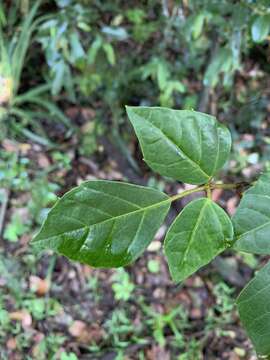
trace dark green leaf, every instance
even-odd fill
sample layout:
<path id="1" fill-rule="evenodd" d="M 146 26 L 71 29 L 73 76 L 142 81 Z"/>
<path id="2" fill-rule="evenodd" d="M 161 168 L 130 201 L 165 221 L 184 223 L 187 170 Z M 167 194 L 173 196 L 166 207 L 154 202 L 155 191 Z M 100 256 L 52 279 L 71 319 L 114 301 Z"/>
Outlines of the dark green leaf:
<path id="1" fill-rule="evenodd" d="M 238 208 L 233 218 L 233 222 L 237 241 L 234 246 L 236 250 L 259 254 L 270 254 L 270 244 L 269 240 L 270 236 L 270 172 L 261 176 L 255 185 L 245 192 Z"/>
<path id="2" fill-rule="evenodd" d="M 97 267 L 117 267 L 126 265 L 136 259 L 150 243 L 165 217 L 170 206 L 170 199 L 163 193 L 153 189 L 119 182 L 103 181 L 88 181 L 70 191 L 61 198 L 52 209 L 37 236 L 31 242 L 40 249 L 52 249 L 72 259 Z"/>
<path id="3" fill-rule="evenodd" d="M 161 174 L 187 183 L 196 184 L 200 184 L 208 182 L 215 173 L 223 166 L 227 159 L 231 148 L 231 136 L 229 130 L 217 122 L 215 118 L 209 115 L 193 111 L 183 110 L 173 110 L 165 108 L 155 107 L 127 107 L 127 113 L 139 140 L 146 163 L 155 171 Z"/>
<path id="4" fill-rule="evenodd" d="M 259 355 L 270 355 L 270 306 L 269 302 L 270 296 L 270 262 L 261 269 L 240 294 L 237 300 L 237 304 L 240 318 L 250 337 L 254 345 L 256 350 Z"/>
<path id="5" fill-rule="evenodd" d="M 228 247 L 233 237 L 233 229 L 232 224 L 227 214 L 216 204 L 211 200 L 207 198 L 202 198 L 193 201 L 187 205 L 181 213 L 177 217 L 171 226 L 165 238 L 165 252 L 173 280 L 177 282 L 183 280 L 200 268 L 208 263 L 220 253 Z"/>

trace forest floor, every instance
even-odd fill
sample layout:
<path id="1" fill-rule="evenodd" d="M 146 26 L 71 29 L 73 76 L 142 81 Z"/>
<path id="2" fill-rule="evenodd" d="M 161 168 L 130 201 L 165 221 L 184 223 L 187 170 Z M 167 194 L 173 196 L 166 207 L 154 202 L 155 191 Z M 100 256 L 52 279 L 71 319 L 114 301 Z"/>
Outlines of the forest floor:
<path id="1" fill-rule="evenodd" d="M 171 281 L 162 251 L 162 240 L 168 225 L 190 198 L 175 203 L 165 224 L 160 230 L 144 255 L 134 264 L 123 269 L 100 270 L 76 263 L 51 253 L 35 254 L 28 244 L 33 233 L 33 226 L 25 225 L 33 208 L 30 204 L 35 194 L 29 190 L 9 193 L 5 221 L 6 225 L 15 213 L 23 220 L 21 226 L 27 226 L 15 240 L 9 234 L 9 241 L 2 239 L 0 258 L 0 303 L 2 307 L 0 313 L 1 359 L 17 360 L 32 359 L 59 359 L 63 360 L 86 359 L 114 359 L 181 360 L 218 359 L 227 360 L 256 359 L 251 345 L 240 324 L 234 301 L 237 295 L 251 277 L 257 262 L 256 257 L 227 252 L 184 282 L 177 286 Z M 54 153 L 30 142 L 20 144 L 10 141 L 2 143 L 6 151 L 16 155 L 18 159 L 30 159 L 27 166 L 28 181 L 33 182 L 33 174 L 46 172 L 48 180 L 35 182 L 40 196 L 50 197 L 56 189 L 50 186 L 56 182 L 63 185 L 56 191 L 60 195 L 83 180 L 97 178 L 131 181 L 138 184 L 146 184 L 161 188 L 171 194 L 187 188 L 183 185 L 151 177 L 143 163 L 139 160 L 140 154 L 132 143 L 130 149 L 144 175 L 138 174 L 131 169 L 126 159 L 108 139 L 104 138 L 101 142 L 99 153 L 91 160 L 76 153 L 76 142 L 63 143 L 63 151 L 67 152 L 69 161 L 65 163 L 62 158 L 58 165 Z M 220 205 L 232 214 L 239 199 L 238 195 L 230 191 L 215 190 L 212 195 Z M 8 231 L 18 233 L 21 227 L 12 221 Z"/>

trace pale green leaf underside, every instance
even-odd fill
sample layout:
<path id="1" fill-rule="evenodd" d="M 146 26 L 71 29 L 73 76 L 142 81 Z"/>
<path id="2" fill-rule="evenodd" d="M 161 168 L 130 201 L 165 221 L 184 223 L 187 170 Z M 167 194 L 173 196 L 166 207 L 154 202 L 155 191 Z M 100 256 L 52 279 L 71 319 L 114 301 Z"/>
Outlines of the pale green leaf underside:
<path id="1" fill-rule="evenodd" d="M 156 107 L 127 107 L 127 112 L 140 143 L 145 161 L 152 169 L 160 174 L 186 183 L 195 184 L 202 184 L 208 182 L 211 177 L 222 167 L 228 158 L 231 146 L 231 136 L 229 130 L 225 127 L 217 122 L 215 118 L 209 115 L 198 112 L 185 110 L 174 110 L 166 108 Z"/>
<path id="2" fill-rule="evenodd" d="M 263 355 L 270 355 L 270 301 L 269 303 L 270 295 L 270 262 L 265 266 L 264 266 L 243 290 L 240 294 L 237 300 L 238 311 L 239 311 L 241 321 L 246 329 L 248 334 L 252 341 L 258 354 Z"/>
<path id="3" fill-rule="evenodd" d="M 113 181 L 99 181 L 88 181 L 68 192 L 59 200 L 49 213 L 40 231 L 31 243 L 41 249 L 51 249 L 70 258 L 95 267 L 117 267 L 126 265 L 136 259 L 145 249 L 149 244 L 162 223 L 170 207 L 170 199 L 162 192 L 149 188 Z"/>
<path id="4" fill-rule="evenodd" d="M 269 34 L 270 28 L 270 18 L 268 14 L 263 16 L 260 15 L 256 18 L 252 25 L 251 29 L 252 39 L 256 42 L 260 42 L 266 39 L 268 34 Z"/>
<path id="5" fill-rule="evenodd" d="M 174 281 L 178 282 L 186 278 L 200 268 L 208 263 L 220 253 L 228 247 L 233 238 L 233 229 L 231 221 L 225 211 L 211 200 L 207 198 L 202 198 L 193 201 L 187 205 L 181 213 L 177 217 L 171 226 L 165 238 L 165 253 L 168 261 L 170 272 Z"/>
<path id="6" fill-rule="evenodd" d="M 256 184 L 244 193 L 236 212 L 232 219 L 234 226 L 236 238 L 237 240 L 234 246 L 235 249 L 246 252 L 258 254 L 270 254 L 270 171 L 260 177 Z"/>

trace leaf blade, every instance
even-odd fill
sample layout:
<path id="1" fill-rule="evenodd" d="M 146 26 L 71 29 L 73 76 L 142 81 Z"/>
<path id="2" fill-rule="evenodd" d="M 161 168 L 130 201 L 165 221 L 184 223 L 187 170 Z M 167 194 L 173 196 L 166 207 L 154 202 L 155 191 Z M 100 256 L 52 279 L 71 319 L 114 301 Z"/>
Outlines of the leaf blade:
<path id="1" fill-rule="evenodd" d="M 232 240 L 233 236 L 233 230 L 231 222 L 225 211 L 208 198 L 202 198 L 193 201 L 187 205 L 181 213 L 177 217 L 169 229 L 165 239 L 165 254 L 168 260 L 170 272 L 174 281 L 178 282 L 183 280 L 200 268 L 210 262 L 211 260 L 228 247 L 228 242 Z M 203 248 L 206 243 L 207 248 Z"/>
<path id="2" fill-rule="evenodd" d="M 242 291 L 238 297 L 237 301 L 237 305 L 241 321 L 253 343 L 258 354 L 263 355 L 270 355 L 270 344 L 269 340 L 270 328 L 270 313 L 269 309 L 270 287 L 269 283 L 270 279 L 270 262 L 267 263 L 256 275 Z"/>
<path id="3" fill-rule="evenodd" d="M 270 172 L 269 172 L 262 175 L 258 180 L 255 185 L 245 192 L 236 211 L 236 212 L 232 219 L 235 230 L 236 240 L 234 247 L 236 250 L 250 253 L 261 254 L 270 254 L 269 233 L 270 235 Z"/>
<path id="4" fill-rule="evenodd" d="M 127 107 L 128 116 L 134 128 L 136 134 L 139 140 L 146 163 L 155 171 L 162 175 L 171 177 L 184 182 L 194 184 L 202 184 L 208 182 L 215 173 L 223 166 L 227 159 L 231 148 L 231 138 L 229 130 L 218 123 L 214 117 L 198 112 L 186 110 L 175 110 L 158 107 Z"/>
<path id="5" fill-rule="evenodd" d="M 97 180 L 86 182 L 64 195 L 51 210 L 41 230 L 31 242 L 40 249 L 49 248 L 72 259 L 97 267 L 117 267 L 126 265 L 136 259 L 149 244 L 165 217 L 170 207 L 170 199 L 163 193 L 153 189 L 114 181 Z"/>
<path id="6" fill-rule="evenodd" d="M 251 28 L 251 32 L 252 38 L 254 42 L 259 43 L 265 40 L 266 39 L 270 29 L 270 19 L 269 15 L 265 15 L 261 16 L 262 15 L 258 16 L 257 16 L 254 21 Z"/>

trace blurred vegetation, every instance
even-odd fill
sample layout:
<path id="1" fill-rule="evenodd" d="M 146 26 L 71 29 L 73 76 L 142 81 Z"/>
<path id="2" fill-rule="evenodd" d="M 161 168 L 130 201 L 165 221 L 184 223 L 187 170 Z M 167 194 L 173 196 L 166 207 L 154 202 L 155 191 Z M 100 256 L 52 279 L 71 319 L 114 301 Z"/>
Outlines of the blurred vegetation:
<path id="1" fill-rule="evenodd" d="M 116 359 L 126 359 L 135 347 L 135 359 L 156 358 L 152 341 L 160 349 L 167 349 L 172 359 L 212 359 L 211 354 L 205 355 L 208 335 L 234 338 L 229 324 L 237 323 L 232 312 L 231 291 L 221 277 L 209 274 L 215 304 L 204 316 L 205 334 L 196 334 L 197 321 L 190 323 L 190 315 L 184 307 L 174 306 L 156 310 L 150 296 L 142 293 L 135 275 L 119 269 L 107 281 L 114 310 L 110 306 L 102 320 L 103 331 L 96 330 L 96 340 L 82 341 L 83 345 L 66 345 L 72 336 L 80 343 L 72 331 L 65 333 L 63 329 L 77 319 L 91 321 L 87 308 L 80 311 L 66 299 L 76 296 L 99 307 L 106 292 L 99 283 L 106 280 L 101 273 L 87 274 L 81 287 L 67 288 L 74 277 L 80 282 L 79 268 L 49 254 L 43 260 L 27 246 L 29 239 L 59 195 L 82 180 L 96 177 L 121 180 L 127 178 L 162 189 L 173 185 L 171 181 L 154 177 L 143 164 L 132 132 L 126 119 L 124 105 L 166 106 L 181 109 L 193 109 L 213 114 L 229 126 L 233 134 L 234 146 L 229 164 L 223 175 L 234 180 L 241 178 L 252 179 L 264 167 L 270 168 L 269 76 L 270 0 L 182 0 L 116 1 L 64 0 L 47 1 L 16 0 L 0 2 L 0 203 L 1 261 L 0 290 L 0 357 L 4 359 L 89 359 L 100 358 L 110 350 Z M 149 258 L 142 266 L 151 278 L 167 276 L 160 259 Z M 33 276 L 38 276 L 52 286 L 41 295 L 33 287 Z M 240 348 L 237 343 L 232 350 L 241 358 L 248 358 L 248 346 Z M 250 270 L 257 267 L 257 258 L 240 259 Z M 61 324 L 52 319 L 62 316 L 66 316 Z M 67 291 L 67 297 L 61 298 L 61 288 Z M 212 312 L 222 314 L 217 321 Z M 216 358 L 228 359 L 219 352 Z M 148 348 L 154 353 L 145 355 Z"/>

